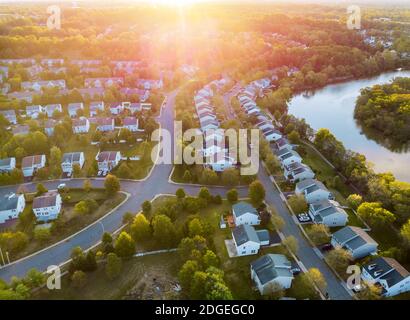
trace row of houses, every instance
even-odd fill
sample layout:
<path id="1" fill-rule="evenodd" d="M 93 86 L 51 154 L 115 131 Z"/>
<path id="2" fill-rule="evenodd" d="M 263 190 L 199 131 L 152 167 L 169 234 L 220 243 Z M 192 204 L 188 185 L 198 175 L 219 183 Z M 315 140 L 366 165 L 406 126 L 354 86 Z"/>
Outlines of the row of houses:
<path id="1" fill-rule="evenodd" d="M 205 158 L 204 165 L 217 172 L 221 172 L 229 168 L 232 168 L 235 164 L 235 160 L 229 156 L 229 151 L 226 147 L 224 134 L 220 130 L 220 124 L 217 118 L 214 108 L 211 103 L 211 99 L 214 94 L 213 87 L 219 90 L 226 82 L 225 78 L 220 80 L 215 80 L 208 84 L 198 91 L 194 97 L 195 106 L 200 125 L 200 129 L 204 137 L 204 144 L 202 154 Z"/>

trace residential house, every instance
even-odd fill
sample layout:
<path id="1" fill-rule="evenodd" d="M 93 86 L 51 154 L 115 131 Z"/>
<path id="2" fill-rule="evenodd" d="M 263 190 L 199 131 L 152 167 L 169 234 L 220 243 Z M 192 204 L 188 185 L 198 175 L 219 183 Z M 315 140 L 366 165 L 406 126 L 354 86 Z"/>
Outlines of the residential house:
<path id="1" fill-rule="evenodd" d="M 7 79 L 9 76 L 9 68 L 6 66 L 0 66 L 0 75 L 5 79 Z"/>
<path id="2" fill-rule="evenodd" d="M 316 202 L 309 205 L 309 209 L 308 213 L 313 221 L 316 223 L 321 224 L 331 227 L 345 226 L 348 221 L 348 215 L 344 209 L 343 209 L 339 203 L 333 200 L 321 200 L 323 201 Z"/>
<path id="3" fill-rule="evenodd" d="M 315 173 L 312 171 L 310 167 L 304 164 L 296 162 L 294 162 L 289 165 L 284 167 L 284 175 L 286 179 L 291 181 L 292 182 L 297 182 L 302 181 L 308 179 L 312 179 L 315 177 Z"/>
<path id="4" fill-rule="evenodd" d="M 288 148 L 284 148 L 284 149 L 275 152 L 275 153 L 281 163 L 282 167 L 288 166 L 293 163 L 298 162 L 296 163 L 300 163 L 302 162 L 302 158 L 297 152 L 293 150 Z"/>
<path id="5" fill-rule="evenodd" d="M 29 58 L 19 58 L 15 59 L 0 59 L 0 64 L 12 65 L 16 64 L 27 65 L 32 65 L 36 63 L 35 59 Z"/>
<path id="6" fill-rule="evenodd" d="M 274 142 L 278 150 L 281 150 L 286 148 L 288 149 L 292 149 L 292 147 L 288 140 L 286 138 L 282 137 Z"/>
<path id="7" fill-rule="evenodd" d="M 104 103 L 103 101 L 94 101 L 90 102 L 90 117 L 92 117 L 97 116 L 98 112 L 103 112 L 105 108 Z"/>
<path id="8" fill-rule="evenodd" d="M 348 251 L 352 256 L 354 260 L 362 258 L 369 255 L 373 255 L 377 253 L 378 243 L 372 238 L 362 229 L 358 227 L 350 226 L 346 226 L 332 234 L 331 243 L 334 248 L 342 248 Z"/>
<path id="9" fill-rule="evenodd" d="M 124 104 L 121 102 L 115 102 L 117 103 L 112 103 L 109 108 L 112 115 L 117 115 L 121 114 L 124 110 Z"/>
<path id="10" fill-rule="evenodd" d="M 55 88 L 64 89 L 66 88 L 66 84 L 65 80 L 61 79 L 59 80 L 49 80 L 29 81 L 23 81 L 21 84 L 21 89 L 24 90 L 29 90 L 36 91 L 38 92 L 42 90 L 42 88 Z"/>
<path id="11" fill-rule="evenodd" d="M 83 167 L 85 160 L 84 153 L 82 152 L 71 152 L 69 153 L 64 153 L 62 159 L 61 165 L 63 173 L 68 174 L 66 175 L 71 176 L 73 171 L 73 165 L 78 164 L 81 170 Z"/>
<path id="12" fill-rule="evenodd" d="M 13 220 L 18 218 L 20 214 L 21 213 L 22 213 L 25 207 L 25 198 L 23 194 L 16 194 L 12 193 L 4 196 L 2 198 L 0 202 L 0 224 L 3 224 L 10 220 Z"/>
<path id="13" fill-rule="evenodd" d="M 115 85 L 122 86 L 125 80 L 121 77 L 106 77 L 104 78 L 86 78 L 84 81 L 84 86 L 88 88 L 91 87 L 102 88 L 109 87 Z"/>
<path id="14" fill-rule="evenodd" d="M 279 130 L 270 128 L 266 128 L 261 130 L 266 140 L 270 142 L 272 141 L 276 141 L 282 138 L 282 134 Z"/>
<path id="15" fill-rule="evenodd" d="M 217 172 L 221 172 L 229 168 L 230 168 L 234 167 L 236 163 L 234 159 L 233 158 L 228 156 L 225 151 L 220 151 L 222 152 L 217 152 L 214 154 L 210 156 L 205 158 L 204 166 L 207 167 L 211 168 L 213 171 Z"/>
<path id="16" fill-rule="evenodd" d="M 16 159 L 13 157 L 9 157 L 11 158 L 6 158 L 0 159 L 0 173 L 9 172 L 10 172 L 15 169 L 16 165 Z"/>
<path id="17" fill-rule="evenodd" d="M 294 277 L 291 271 L 292 266 L 291 263 L 285 255 L 277 254 L 268 254 L 263 256 L 252 262 L 250 267 L 251 275 L 251 279 L 253 280 L 261 295 L 269 294 L 276 288 L 288 289 L 291 287 Z M 279 285 L 279 288 L 275 287 Z"/>
<path id="18" fill-rule="evenodd" d="M 64 65 L 64 59 L 43 59 L 39 62 L 43 65 L 49 67 L 57 66 L 61 66 Z"/>
<path id="19" fill-rule="evenodd" d="M 114 131 L 115 127 L 113 118 L 109 118 L 105 117 L 107 118 L 98 118 L 97 121 L 97 130 L 103 132 Z"/>
<path id="20" fill-rule="evenodd" d="M 84 109 L 84 104 L 82 102 L 79 102 L 75 103 L 69 103 L 68 106 L 68 112 L 70 117 L 72 118 L 76 118 L 78 115 L 78 111 Z"/>
<path id="21" fill-rule="evenodd" d="M 113 169 L 118 165 L 121 159 L 121 155 L 119 151 L 102 151 L 104 152 L 99 152 L 96 157 L 96 158 L 98 165 L 98 170 L 104 173 L 110 172 Z"/>
<path id="22" fill-rule="evenodd" d="M 60 212 L 62 208 L 62 201 L 61 197 L 59 193 L 55 191 L 50 191 L 33 199 L 32 209 L 36 217 L 37 221 L 45 222 L 57 219 Z"/>
<path id="23" fill-rule="evenodd" d="M 125 109 L 129 111 L 129 113 L 134 114 L 142 111 L 142 106 L 146 104 L 140 103 L 127 103 L 124 105 Z"/>
<path id="24" fill-rule="evenodd" d="M 259 225 L 261 220 L 258 211 L 250 204 L 246 202 L 242 201 L 240 201 L 232 206 L 233 219 L 236 226 L 241 225 Z"/>
<path id="25" fill-rule="evenodd" d="M 99 66 L 103 63 L 102 62 L 101 60 L 71 60 L 70 63 L 74 65 L 76 65 L 80 67 L 94 67 Z"/>
<path id="26" fill-rule="evenodd" d="M 72 120 L 72 125 L 73 133 L 77 134 L 82 133 L 88 133 L 90 129 L 90 123 L 88 119 L 84 117 L 80 117 L 80 118 Z"/>
<path id="27" fill-rule="evenodd" d="M 144 102 L 147 101 L 150 95 L 150 91 L 148 90 L 137 88 L 121 88 L 120 91 L 120 93 L 126 96 L 126 98 L 132 98 L 132 96 L 138 96 L 140 102 Z"/>
<path id="28" fill-rule="evenodd" d="M 163 87 L 163 83 L 162 79 L 157 80 L 145 79 L 138 79 L 137 82 L 137 86 L 146 90 L 160 89 Z"/>
<path id="29" fill-rule="evenodd" d="M 250 225 L 239 225 L 232 230 L 232 234 L 237 253 L 237 256 L 241 256 L 257 254 L 259 250 L 262 245 L 269 245 L 269 236 L 267 239 L 266 236 L 267 230 L 260 230 L 256 231 L 254 227 Z"/>
<path id="30" fill-rule="evenodd" d="M 32 177 L 38 169 L 45 167 L 46 161 L 46 156 L 44 155 L 35 155 L 33 156 L 28 156 L 23 158 L 21 168 L 22 166 L 23 176 L 26 177 Z"/>
<path id="31" fill-rule="evenodd" d="M 388 297 L 396 296 L 396 295 L 410 291 L 410 273 L 395 259 L 387 257 L 378 257 L 371 260 L 370 262 L 363 266 L 362 271 L 361 278 L 366 282 L 377 285 L 381 287 L 381 295 Z"/>
<path id="32" fill-rule="evenodd" d="M 212 129 L 214 130 L 219 128 L 219 122 L 217 120 L 213 119 L 206 119 L 208 120 L 204 120 L 201 124 L 201 128 L 203 132 L 208 131 L 206 130 Z"/>
<path id="33" fill-rule="evenodd" d="M 53 117 L 54 113 L 55 112 L 57 111 L 61 113 L 63 112 L 62 105 L 60 104 L 49 104 L 44 107 L 46 113 L 49 118 Z"/>
<path id="34" fill-rule="evenodd" d="M 29 133 L 30 131 L 29 126 L 27 125 L 16 125 L 12 130 L 13 135 L 25 135 Z"/>
<path id="35" fill-rule="evenodd" d="M 44 123 L 44 130 L 47 136 L 52 136 L 54 133 L 54 129 L 56 125 L 58 122 L 52 119 L 47 119 Z"/>
<path id="36" fill-rule="evenodd" d="M 330 200 L 335 199 L 333 195 L 326 187 L 323 183 L 317 180 L 313 179 L 306 179 L 296 184 L 295 194 L 303 194 L 307 203 L 311 204 L 312 203 L 324 200 Z"/>
<path id="37" fill-rule="evenodd" d="M 26 107 L 26 115 L 32 119 L 37 119 L 41 113 L 45 112 L 44 111 L 43 107 L 40 105 L 31 105 Z"/>
<path id="38" fill-rule="evenodd" d="M 123 128 L 125 128 L 131 131 L 131 132 L 135 132 L 139 130 L 138 125 L 138 119 L 134 117 L 125 117 L 123 120 Z"/>
<path id="39" fill-rule="evenodd" d="M 9 110 L 1 110 L 0 113 L 1 114 L 9 121 L 9 123 L 13 124 L 17 124 L 17 119 L 15 110 L 11 110 L 11 109 Z"/>
<path id="40" fill-rule="evenodd" d="M 15 99 L 19 101 L 24 101 L 28 103 L 32 103 L 33 99 L 33 93 L 31 92 L 25 92 L 19 91 L 21 92 L 12 92 L 7 94 L 7 97 L 11 100 Z"/>

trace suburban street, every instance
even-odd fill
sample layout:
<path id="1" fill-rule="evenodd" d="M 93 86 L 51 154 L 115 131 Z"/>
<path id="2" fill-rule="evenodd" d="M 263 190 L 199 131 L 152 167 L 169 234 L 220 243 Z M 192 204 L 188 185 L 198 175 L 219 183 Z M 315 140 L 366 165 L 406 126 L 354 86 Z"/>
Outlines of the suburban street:
<path id="1" fill-rule="evenodd" d="M 153 199 L 157 194 L 175 194 L 177 189 L 183 187 L 188 195 L 195 195 L 199 192 L 200 186 L 185 184 L 181 185 L 170 182 L 169 177 L 172 170 L 172 164 L 157 164 L 153 169 L 148 178 L 142 181 L 121 180 L 121 190 L 129 194 L 127 200 L 121 205 L 99 221 L 94 223 L 85 229 L 65 240 L 39 252 L 14 262 L 0 269 L 0 278 L 10 282 L 12 276 L 22 277 L 32 268 L 44 271 L 51 265 L 59 265 L 69 260 L 72 248 L 78 246 L 87 249 L 97 244 L 100 240 L 104 231 L 113 232 L 121 228 L 123 215 L 127 212 L 139 212 L 142 202 Z M 327 290 L 330 299 L 351 299 L 350 295 L 341 282 L 332 272 L 322 258 L 318 256 L 305 238 L 296 224 L 263 166 L 261 164 L 258 177 L 266 189 L 266 204 L 273 206 L 286 222 L 283 232 L 285 236 L 293 235 L 298 240 L 299 250 L 296 254 L 306 268 L 318 268 L 324 276 L 328 285 Z M 166 129 L 173 134 L 174 118 L 174 111 L 176 90 L 167 95 L 166 103 L 158 120 L 162 129 Z M 79 187 L 83 185 L 84 179 L 61 180 L 42 182 L 48 190 L 56 189 L 60 183 L 64 183 L 69 187 Z M 208 187 L 212 194 L 224 196 L 229 188 L 217 187 Z M 9 186 L 0 188 L 0 195 L 17 191 L 18 186 Z M 91 179 L 94 187 L 103 187 L 104 179 Z M 247 197 L 247 188 L 238 188 L 239 197 Z M 37 183 L 30 183 L 25 185 L 28 191 L 34 191 Z M 228 97 L 224 102 L 229 102 Z"/>

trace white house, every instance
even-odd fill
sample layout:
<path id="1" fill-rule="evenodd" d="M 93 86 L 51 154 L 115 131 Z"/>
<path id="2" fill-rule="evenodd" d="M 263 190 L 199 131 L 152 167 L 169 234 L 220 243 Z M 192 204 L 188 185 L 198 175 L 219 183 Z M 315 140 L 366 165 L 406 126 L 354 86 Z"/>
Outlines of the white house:
<path id="1" fill-rule="evenodd" d="M 31 90 L 36 91 L 38 92 L 42 90 L 42 88 L 54 88 L 65 89 L 66 85 L 65 80 L 60 79 L 62 80 L 49 80 L 31 81 L 27 81 L 21 82 L 21 89 L 24 91 Z"/>
<path id="2" fill-rule="evenodd" d="M 282 167 L 288 166 L 293 163 L 298 162 L 296 163 L 300 163 L 302 162 L 302 158 L 297 152 L 293 150 L 288 148 L 284 148 L 284 149 L 276 151 L 275 153 L 281 163 Z"/>
<path id="3" fill-rule="evenodd" d="M 246 225 L 259 225 L 260 223 L 260 217 L 258 211 L 250 204 L 246 202 L 242 201 L 237 203 L 232 206 L 232 210 L 234 222 L 236 226 L 245 224 Z"/>
<path id="4" fill-rule="evenodd" d="M 77 134 L 81 133 L 85 133 L 89 132 L 90 128 L 90 123 L 88 119 L 84 117 L 80 117 L 79 119 L 73 119 L 72 124 L 73 133 Z"/>
<path id="5" fill-rule="evenodd" d="M 147 79 L 138 79 L 137 82 L 137 86 L 142 88 L 146 90 L 159 89 L 160 89 L 163 87 L 163 83 L 162 79 L 157 80 Z"/>
<path id="6" fill-rule="evenodd" d="M 124 106 L 122 102 L 115 102 L 117 103 L 112 103 L 109 108 L 112 115 L 116 115 L 121 114 L 124 110 Z"/>
<path id="7" fill-rule="evenodd" d="M 40 105 L 31 105 L 26 107 L 26 115 L 32 119 L 37 119 L 41 113 L 43 113 L 44 110 L 42 106 Z"/>
<path id="8" fill-rule="evenodd" d="M 22 165 L 21 165 L 24 177 L 32 177 L 38 169 L 45 167 L 46 160 L 46 156 L 44 155 L 35 155 L 33 156 L 28 156 L 23 158 L 22 161 Z"/>
<path id="9" fill-rule="evenodd" d="M 84 108 L 84 106 L 82 102 L 77 102 L 79 103 L 69 103 L 68 106 L 68 112 L 70 117 L 72 118 L 76 118 L 78 114 L 77 115 L 78 110 L 83 110 Z"/>
<path id="10" fill-rule="evenodd" d="M 331 240 L 331 245 L 335 248 L 343 248 L 349 252 L 354 260 L 362 258 L 369 255 L 373 255 L 377 253 L 378 243 L 372 238 L 362 229 L 358 227 L 347 226 L 333 233 Z"/>
<path id="11" fill-rule="evenodd" d="M 263 256 L 252 262 L 250 267 L 251 275 L 251 279 L 253 280 L 261 295 L 263 295 L 271 293 L 273 289 L 278 288 L 274 285 L 276 285 L 280 288 L 284 289 L 288 289 L 291 287 L 293 279 L 293 275 L 291 271 L 292 266 L 290 262 L 285 255 L 277 254 L 268 254 Z"/>
<path id="12" fill-rule="evenodd" d="M 47 119 L 44 123 L 44 130 L 47 135 L 48 136 L 52 136 L 54 133 L 54 129 L 57 123 L 58 122 L 52 119 Z"/>
<path id="13" fill-rule="evenodd" d="M 221 151 L 223 152 L 217 152 L 209 157 L 205 157 L 204 167 L 210 167 L 213 171 L 217 172 L 221 172 L 229 168 L 230 168 L 234 167 L 236 163 L 234 159 L 233 158 L 228 156 L 225 151 Z"/>
<path id="14" fill-rule="evenodd" d="M 309 205 L 309 210 L 308 212 L 313 222 L 326 225 L 330 227 L 345 226 L 348 221 L 348 215 L 344 209 L 343 209 L 339 203 L 333 200 L 323 200 Z"/>
<path id="15" fill-rule="evenodd" d="M 46 222 L 48 221 L 57 219 L 62 207 L 62 200 L 60 194 L 55 191 L 51 191 L 53 192 L 48 192 L 40 196 L 34 198 L 33 202 L 32 209 L 38 221 L 42 221 Z"/>
<path id="16" fill-rule="evenodd" d="M 114 123 L 114 119 L 112 118 L 101 118 L 97 119 L 97 130 L 102 132 L 113 131 L 114 131 L 115 128 Z"/>
<path id="17" fill-rule="evenodd" d="M 269 245 L 269 234 L 267 230 L 260 230 L 256 231 L 253 226 L 247 225 L 239 225 L 232 230 L 232 234 L 237 253 L 237 256 L 241 256 L 257 254 L 262 244 L 263 245 Z"/>
<path id="18" fill-rule="evenodd" d="M 64 153 L 62 159 L 61 165 L 63 173 L 66 173 L 70 177 L 73 171 L 73 165 L 78 164 L 80 168 L 82 168 L 84 164 L 85 160 L 84 153 L 82 152 L 73 152 L 69 153 Z"/>
<path id="19" fill-rule="evenodd" d="M 6 195 L 1 199 L 0 204 L 0 224 L 2 224 L 8 221 L 9 220 L 17 219 L 20 214 L 24 210 L 25 206 L 25 199 L 23 194 L 15 194 L 13 193 L 11 194 Z"/>
<path id="20" fill-rule="evenodd" d="M 60 112 L 61 113 L 63 112 L 61 104 L 49 104 L 44 107 L 46 113 L 49 118 L 53 117 L 53 113 L 56 111 Z"/>
<path id="21" fill-rule="evenodd" d="M 105 106 L 103 101 L 94 101 L 90 102 L 90 117 L 93 117 L 97 115 L 98 113 L 98 111 L 104 111 Z"/>
<path id="22" fill-rule="evenodd" d="M 274 127 L 272 123 L 271 122 L 267 120 L 264 120 L 259 122 L 255 125 L 261 130 L 268 129 L 274 129 Z"/>
<path id="23" fill-rule="evenodd" d="M 292 181 L 290 182 L 295 182 L 302 181 L 308 179 L 312 179 L 315 177 L 315 173 L 312 171 L 310 167 L 304 164 L 296 162 L 289 164 L 289 166 L 284 166 L 284 175 L 286 179 Z"/>
<path id="24" fill-rule="evenodd" d="M 382 257 L 377 257 L 364 266 L 363 265 L 361 277 L 365 282 L 381 286 L 381 294 L 386 297 L 391 297 L 406 292 L 410 291 L 410 274 L 399 262 L 392 258 Z"/>
<path id="25" fill-rule="evenodd" d="M 286 148 L 288 149 L 292 149 L 292 147 L 288 140 L 287 139 L 282 137 L 282 138 L 279 139 L 275 141 L 275 144 L 278 150 L 281 150 Z"/>
<path id="26" fill-rule="evenodd" d="M 103 172 L 104 173 L 110 172 L 113 169 L 118 165 L 121 159 L 121 155 L 119 151 L 102 151 L 104 152 L 99 152 L 96 157 L 96 158 L 98 165 L 98 170 Z"/>
<path id="27" fill-rule="evenodd" d="M 9 158 L 0 159 L 0 173 L 9 172 L 10 172 L 15 169 L 16 163 L 16 159 L 13 157 Z"/>
<path id="28" fill-rule="evenodd" d="M 121 77 L 107 77 L 105 78 L 86 78 L 84 81 L 84 85 L 86 88 L 93 87 L 98 88 L 109 87 L 115 85 L 122 86 L 125 80 Z"/>
<path id="29" fill-rule="evenodd" d="M 303 194 L 307 203 L 312 203 L 324 200 L 333 200 L 334 198 L 333 194 L 326 188 L 323 183 L 315 179 L 306 179 L 296 184 L 295 193 L 298 194 Z"/>
<path id="30" fill-rule="evenodd" d="M 17 119 L 15 110 L 1 110 L 0 113 L 1 114 L 12 124 L 17 124 Z"/>
<path id="31" fill-rule="evenodd" d="M 214 129 L 214 130 L 219 128 L 219 124 L 217 120 L 213 119 L 208 119 L 210 120 L 206 120 L 201 123 L 201 128 L 203 132 L 210 129 Z"/>
<path id="32" fill-rule="evenodd" d="M 28 125 L 16 125 L 12 130 L 13 135 L 25 135 L 29 133 L 30 131 L 30 129 Z"/>
<path id="33" fill-rule="evenodd" d="M 276 141 L 282 138 L 282 133 L 276 129 L 268 128 L 266 128 L 261 130 L 266 140 L 270 142 L 272 141 Z M 297 154 L 295 151 L 293 152 Z"/>
<path id="34" fill-rule="evenodd" d="M 123 128 L 125 128 L 131 131 L 131 132 L 135 132 L 138 131 L 138 119 L 134 117 L 125 117 L 123 120 Z"/>

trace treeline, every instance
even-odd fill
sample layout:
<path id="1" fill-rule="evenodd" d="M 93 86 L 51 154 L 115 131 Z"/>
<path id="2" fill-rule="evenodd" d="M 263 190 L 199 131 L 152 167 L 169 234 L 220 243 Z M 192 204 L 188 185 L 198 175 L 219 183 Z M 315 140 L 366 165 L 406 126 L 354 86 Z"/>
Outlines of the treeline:
<path id="1" fill-rule="evenodd" d="M 363 128 L 375 130 L 382 135 L 383 138 L 387 138 L 396 143 L 408 143 L 410 135 L 410 78 L 397 78 L 390 84 L 380 85 L 376 85 L 370 88 L 362 89 L 359 97 L 357 98 L 354 116 Z"/>

